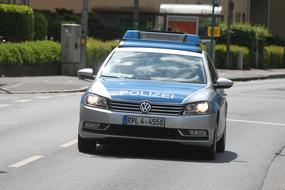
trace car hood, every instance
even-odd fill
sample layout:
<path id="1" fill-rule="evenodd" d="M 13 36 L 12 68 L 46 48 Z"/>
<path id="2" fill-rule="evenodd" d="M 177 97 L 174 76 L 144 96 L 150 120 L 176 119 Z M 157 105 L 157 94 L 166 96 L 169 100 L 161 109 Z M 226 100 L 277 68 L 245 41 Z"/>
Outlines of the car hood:
<path id="1" fill-rule="evenodd" d="M 128 79 L 106 78 L 99 78 L 94 81 L 88 92 L 112 99 L 142 101 L 146 100 L 152 102 L 182 103 L 188 100 L 192 95 L 196 97 L 198 91 L 205 90 L 207 85 L 205 84 L 182 83 L 174 82 L 157 81 L 149 80 L 138 80 Z"/>

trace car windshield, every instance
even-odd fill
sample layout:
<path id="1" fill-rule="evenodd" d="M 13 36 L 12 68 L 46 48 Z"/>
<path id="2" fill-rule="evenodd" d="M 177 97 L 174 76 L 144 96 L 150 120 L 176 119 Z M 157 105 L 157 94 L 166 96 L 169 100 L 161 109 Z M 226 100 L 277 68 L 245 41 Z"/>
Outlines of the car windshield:
<path id="1" fill-rule="evenodd" d="M 192 83 L 205 84 L 206 82 L 205 72 L 202 58 L 193 56 L 173 54 L 159 53 L 124 51 L 116 51 L 113 55 L 103 70 L 101 77 L 124 78 L 130 79 L 151 80 L 169 81 L 178 82 L 185 82 Z"/>

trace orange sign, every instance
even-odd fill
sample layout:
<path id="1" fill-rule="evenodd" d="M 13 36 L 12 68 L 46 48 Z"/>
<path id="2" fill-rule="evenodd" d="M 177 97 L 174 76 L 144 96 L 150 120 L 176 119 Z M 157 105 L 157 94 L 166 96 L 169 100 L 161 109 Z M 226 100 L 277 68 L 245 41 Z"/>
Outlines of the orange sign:
<path id="1" fill-rule="evenodd" d="M 185 21 L 175 21 L 173 20 L 168 22 L 168 30 L 174 32 L 182 32 L 192 34 L 196 34 L 197 30 L 197 29 L 196 26 L 197 28 L 196 22 L 190 21 L 189 22 Z"/>
<path id="2" fill-rule="evenodd" d="M 221 31 L 220 32 L 220 27 L 216 26 L 214 28 L 214 37 L 220 37 Z M 213 36 L 211 35 L 212 31 L 211 32 L 212 27 L 208 27 L 208 37 L 209 37 Z"/>

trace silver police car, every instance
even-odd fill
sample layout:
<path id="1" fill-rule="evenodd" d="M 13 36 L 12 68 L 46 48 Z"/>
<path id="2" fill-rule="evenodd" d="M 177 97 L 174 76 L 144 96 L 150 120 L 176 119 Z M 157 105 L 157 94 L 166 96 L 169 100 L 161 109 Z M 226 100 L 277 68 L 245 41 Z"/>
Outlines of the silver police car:
<path id="1" fill-rule="evenodd" d="M 110 142 L 114 140 L 145 140 L 171 142 L 204 147 L 209 159 L 214 159 L 216 153 L 225 151 L 226 137 L 227 103 L 224 89 L 229 88 L 233 85 L 232 81 L 219 77 L 212 62 L 205 51 L 200 48 L 200 38 L 195 35 L 151 32 L 145 32 L 133 30 L 127 32 L 119 46 L 112 51 L 103 64 L 97 75 L 93 77 L 93 69 L 78 70 L 78 75 L 82 78 L 94 78 L 94 82 L 82 96 L 80 110 L 80 118 L 78 136 L 78 148 L 80 152 L 87 153 L 95 151 L 97 143 Z"/>

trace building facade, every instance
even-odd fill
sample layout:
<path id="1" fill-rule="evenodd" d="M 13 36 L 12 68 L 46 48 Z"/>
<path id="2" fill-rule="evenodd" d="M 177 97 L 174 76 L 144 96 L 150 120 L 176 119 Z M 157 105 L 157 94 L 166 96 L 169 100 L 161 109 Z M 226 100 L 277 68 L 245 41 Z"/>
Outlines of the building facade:
<path id="1" fill-rule="evenodd" d="M 267 27 L 271 30 L 272 34 L 285 38 L 285 26 L 280 24 L 280 20 L 285 14 L 283 8 L 285 5 L 285 0 L 233 0 L 234 6 L 232 17 L 232 23 L 250 23 L 258 25 L 263 25 Z M 25 4 L 29 5 L 34 9 L 55 11 L 56 8 L 64 8 L 68 10 L 72 10 L 76 13 L 80 13 L 82 9 L 82 0 L 0 0 L 0 3 L 10 3 Z M 95 12 L 103 14 L 112 13 L 123 13 L 132 14 L 134 10 L 134 0 L 122 0 L 118 1 L 114 0 L 89 0 L 89 9 L 90 11 L 94 10 Z M 141 14 L 154 15 L 160 15 L 160 4 L 211 4 L 212 0 L 139 0 L 139 10 Z M 227 19 L 229 9 L 228 8 L 228 0 L 216 0 L 222 8 L 222 14 L 221 19 L 226 21 Z"/>
<path id="2" fill-rule="evenodd" d="M 30 0 L 0 0 L 0 3 L 17 4 L 30 5 Z"/>

